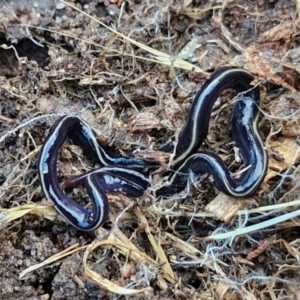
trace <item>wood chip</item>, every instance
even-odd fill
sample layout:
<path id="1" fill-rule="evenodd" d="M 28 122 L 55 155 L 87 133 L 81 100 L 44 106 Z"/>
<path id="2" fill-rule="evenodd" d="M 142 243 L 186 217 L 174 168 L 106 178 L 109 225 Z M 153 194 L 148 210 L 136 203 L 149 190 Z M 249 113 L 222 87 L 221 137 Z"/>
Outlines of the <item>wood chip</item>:
<path id="1" fill-rule="evenodd" d="M 210 212 L 215 214 L 217 218 L 226 222 L 230 222 L 235 215 L 236 215 L 239 210 L 243 208 L 246 202 L 245 200 L 239 200 L 232 198 L 228 196 L 223 193 L 221 193 L 205 207 L 205 211 Z"/>
<path id="2" fill-rule="evenodd" d="M 220 280 L 217 284 L 215 291 L 216 291 L 217 297 L 219 299 L 223 299 L 224 295 L 225 295 L 229 288 L 228 284 L 225 283 L 221 281 Z"/>

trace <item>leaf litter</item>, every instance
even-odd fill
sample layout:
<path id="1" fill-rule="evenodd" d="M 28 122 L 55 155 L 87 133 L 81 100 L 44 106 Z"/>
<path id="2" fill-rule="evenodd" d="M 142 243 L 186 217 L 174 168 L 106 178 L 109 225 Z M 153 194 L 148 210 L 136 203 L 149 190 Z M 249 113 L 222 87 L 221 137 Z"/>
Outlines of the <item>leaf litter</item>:
<path id="1" fill-rule="evenodd" d="M 1 2 L 0 22 L 0 165 L 1 233 L 3 244 L 1 254 L 1 292 L 8 299 L 22 298 L 39 299 L 111 297 L 116 294 L 133 299 L 268 299 L 298 299 L 300 270 L 299 259 L 299 112 L 299 59 L 297 2 L 275 1 L 231 1 L 203 3 L 199 1 L 100 1 L 47 2 L 44 6 L 31 0 L 23 3 L 16 1 Z M 193 97 L 213 69 L 228 65 L 243 67 L 252 73 L 260 85 L 262 102 L 259 127 L 269 154 L 269 171 L 256 197 L 239 201 L 217 193 L 209 177 L 195 183 L 187 190 L 165 201 L 155 201 L 149 189 L 141 199 L 133 199 L 121 194 L 109 195 L 111 207 L 109 222 L 93 234 L 83 233 L 72 228 L 42 195 L 36 169 L 38 153 L 50 126 L 62 114 L 78 114 L 98 132 L 101 140 L 125 152 L 131 149 L 141 149 L 140 155 L 162 163 L 163 158 L 152 149 L 180 130 L 188 114 Z M 226 100 L 215 106 L 211 120 L 208 141 L 212 148 L 237 172 L 235 157 L 229 133 L 231 104 Z M 59 178 L 66 178 L 89 170 L 94 164 L 75 148 L 66 144 L 59 163 Z M 82 189 L 74 189 L 70 195 L 85 204 L 89 201 Z"/>

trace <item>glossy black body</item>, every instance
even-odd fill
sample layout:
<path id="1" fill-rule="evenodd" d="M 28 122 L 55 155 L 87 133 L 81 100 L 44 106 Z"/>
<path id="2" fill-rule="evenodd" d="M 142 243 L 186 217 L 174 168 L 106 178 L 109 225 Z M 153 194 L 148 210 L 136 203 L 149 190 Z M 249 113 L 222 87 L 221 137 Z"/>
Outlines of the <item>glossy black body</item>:
<path id="1" fill-rule="evenodd" d="M 217 189 L 233 197 L 243 198 L 253 194 L 259 187 L 265 175 L 268 164 L 267 154 L 256 127 L 259 110 L 259 88 L 251 85 L 253 77 L 250 73 L 242 69 L 234 68 L 221 68 L 213 74 L 197 94 L 194 101 L 186 124 L 181 131 L 176 142 L 174 137 L 158 149 L 162 151 L 174 153 L 173 158 L 170 162 L 170 170 L 165 177 L 164 184 L 155 191 L 156 196 L 167 196 L 180 191 L 185 188 L 189 181 L 191 174 L 198 176 L 204 173 L 212 174 Z M 136 197 L 140 197 L 151 183 L 146 170 L 147 162 L 131 157 L 127 158 L 118 156 L 113 149 L 105 149 L 98 144 L 93 132 L 87 124 L 79 118 L 74 116 L 64 116 L 54 124 L 42 148 L 39 159 L 39 174 L 44 195 L 53 201 L 56 208 L 70 223 L 82 230 L 92 230 L 98 227 L 106 219 L 109 212 L 109 204 L 105 193 L 111 191 L 122 191 Z M 246 171 L 237 179 L 232 179 L 228 170 L 221 158 L 212 152 L 197 152 L 208 132 L 209 120 L 213 105 L 223 91 L 231 89 L 237 93 L 241 93 L 240 98 L 234 105 L 232 122 L 232 137 L 240 151 Z M 71 139 L 75 144 L 80 146 L 104 167 L 66 180 L 66 186 L 73 186 L 84 185 L 93 203 L 93 209 L 89 211 L 65 195 L 60 186 L 57 177 L 57 168 L 58 152 L 67 138 Z"/>

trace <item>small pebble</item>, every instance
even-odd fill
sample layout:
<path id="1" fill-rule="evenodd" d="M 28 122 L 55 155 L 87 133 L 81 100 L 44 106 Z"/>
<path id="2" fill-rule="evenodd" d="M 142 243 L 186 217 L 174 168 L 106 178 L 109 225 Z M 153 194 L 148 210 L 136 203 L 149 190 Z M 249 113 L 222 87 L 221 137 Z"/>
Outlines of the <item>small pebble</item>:
<path id="1" fill-rule="evenodd" d="M 65 3 L 61 2 L 58 2 L 56 5 L 56 9 L 59 10 L 65 8 Z"/>

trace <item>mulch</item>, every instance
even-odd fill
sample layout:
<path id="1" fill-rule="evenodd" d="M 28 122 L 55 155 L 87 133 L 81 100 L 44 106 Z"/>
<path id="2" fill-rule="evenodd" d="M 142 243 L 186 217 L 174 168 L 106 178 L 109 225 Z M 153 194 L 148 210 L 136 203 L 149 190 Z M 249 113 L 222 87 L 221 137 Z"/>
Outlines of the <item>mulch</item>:
<path id="1" fill-rule="evenodd" d="M 1 299 L 221 299 L 299 299 L 300 257 L 299 211 L 300 177 L 299 169 L 300 103 L 299 18 L 300 6 L 299 1 L 270 0 L 266 1 L 208 1 L 104 0 L 52 1 L 0 1 L 0 223 L 1 227 L 0 290 Z M 50 128 L 59 117 L 66 114 L 76 114 L 86 121 L 99 135 L 99 142 L 113 146 L 122 153 L 131 151 L 138 156 L 163 163 L 167 158 L 155 149 L 173 135 L 185 124 L 194 96 L 211 73 L 223 66 L 235 66 L 243 68 L 253 74 L 261 92 L 261 114 L 258 127 L 269 156 L 269 170 L 259 190 L 251 199 L 236 200 L 218 192 L 209 176 L 203 176 L 187 190 L 164 201 L 155 199 L 150 189 L 139 199 L 120 193 L 109 194 L 110 216 L 101 228 L 93 232 L 84 232 L 72 227 L 43 195 L 37 171 L 38 154 Z M 210 129 L 204 147 L 217 153 L 231 170 L 237 172 L 242 168 L 230 134 L 232 106 L 231 93 L 223 93 L 211 114 Z M 71 176 L 85 172 L 97 166 L 79 147 L 66 143 L 60 153 L 58 178 L 62 183 Z M 84 188 L 65 189 L 69 196 L 88 206 L 89 200 Z M 159 182 L 160 174 L 154 174 L 152 179 Z"/>

